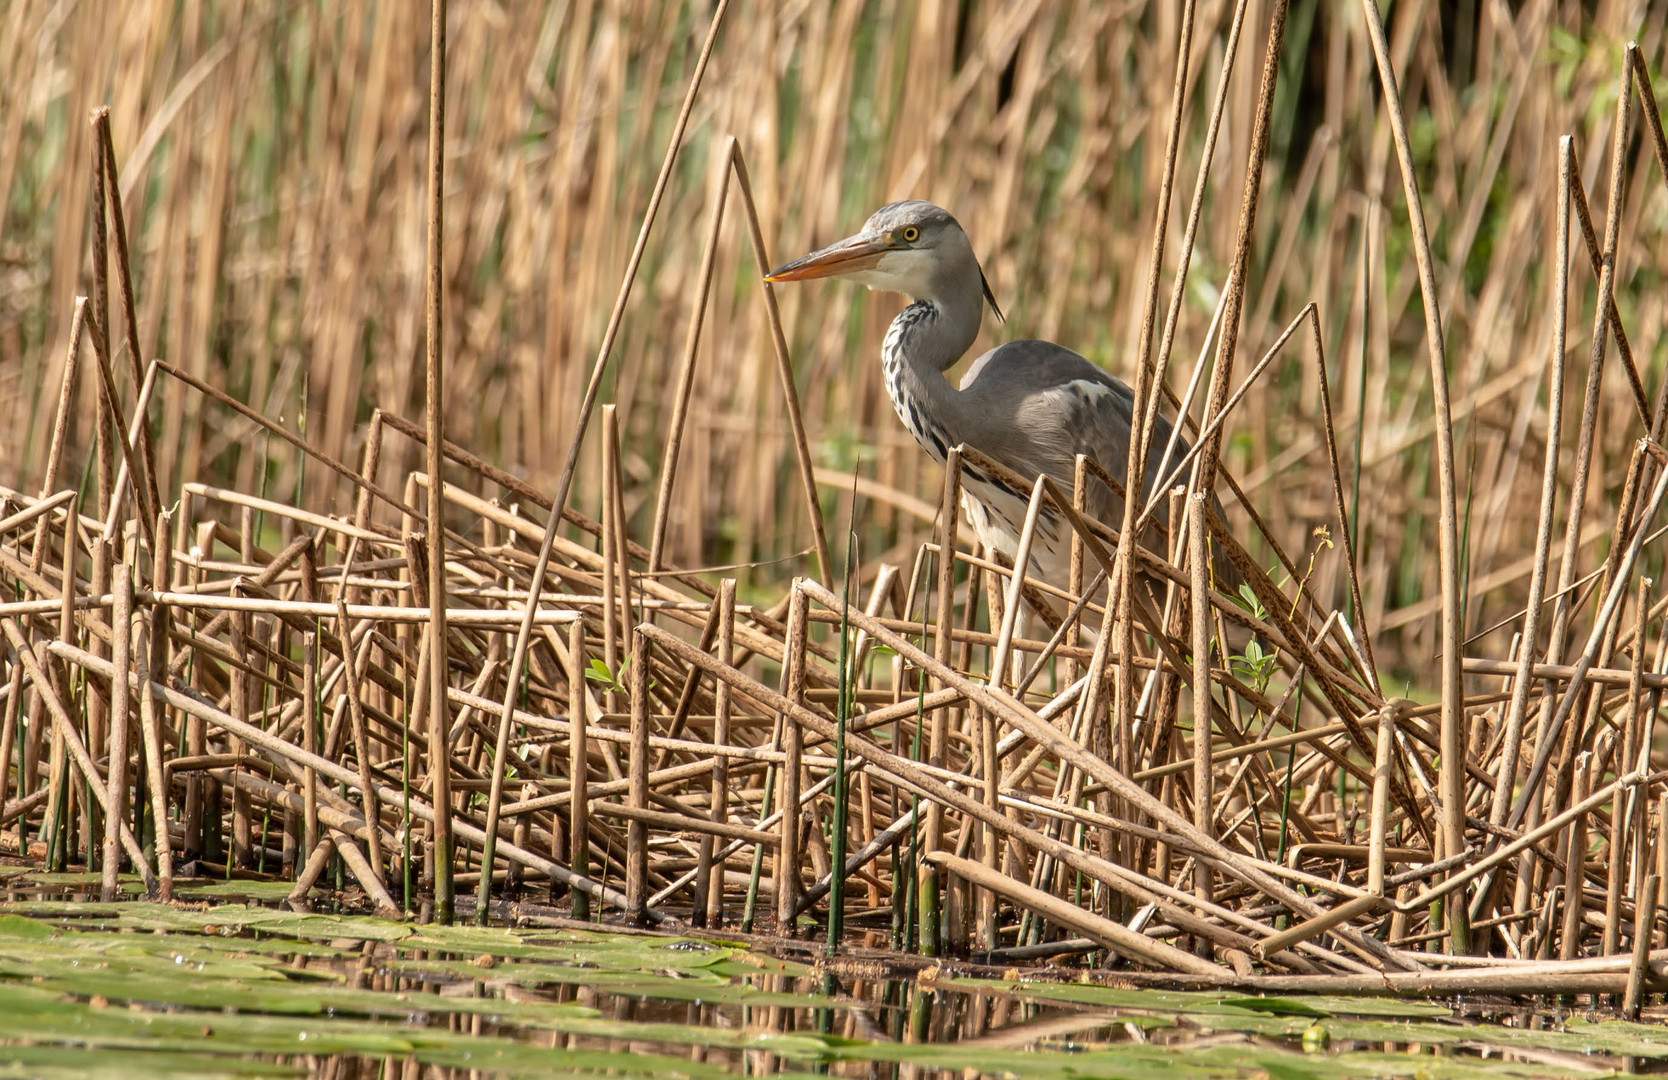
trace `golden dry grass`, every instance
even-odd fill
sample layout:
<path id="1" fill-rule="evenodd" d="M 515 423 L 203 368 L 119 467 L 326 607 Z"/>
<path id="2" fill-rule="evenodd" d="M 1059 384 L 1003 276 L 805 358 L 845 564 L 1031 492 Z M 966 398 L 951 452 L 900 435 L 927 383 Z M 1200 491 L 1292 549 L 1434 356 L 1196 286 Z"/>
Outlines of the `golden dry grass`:
<path id="1" fill-rule="evenodd" d="M 421 411 L 426 24 L 400 3 L 56 3 L 17 0 L 0 20 L 0 482 L 30 490 L 38 481 L 74 294 L 87 291 L 88 109 L 108 101 L 131 222 L 142 349 L 210 380 L 350 463 L 373 405 L 415 418 Z M 733 133 L 751 167 L 770 253 L 786 258 L 850 230 L 880 201 L 911 194 L 949 205 L 968 226 L 1010 320 L 985 334 L 1059 339 L 1125 376 L 1136 335 L 1178 30 L 1172 3 L 886 5 L 843 2 L 742 7 L 724 31 L 628 315 L 606 396 L 621 405 L 629 515 L 647 524 L 673 373 L 682 349 L 720 140 Z M 448 432 L 462 444 L 546 489 L 561 466 L 578 398 L 710 9 L 639 1 L 452 4 L 447 255 Z M 1543 435 L 1555 137 L 1573 134 L 1587 188 L 1600 201 L 1620 42 L 1636 34 L 1653 69 L 1664 47 L 1660 18 L 1608 3 L 1396 4 L 1389 28 L 1415 133 L 1449 339 L 1469 583 L 1468 631 L 1489 627 L 1522 603 Z M 1347 471 L 1361 461 L 1359 538 L 1368 614 L 1390 667 L 1426 682 L 1436 619 L 1428 376 L 1403 208 L 1359 9 L 1311 2 L 1294 5 L 1240 351 L 1256 356 L 1307 300 L 1319 302 Z M 668 552 L 681 566 L 779 560 L 751 575 L 761 586 L 786 580 L 809 543 L 746 234 L 734 211 L 723 232 Z M 839 477 L 858 459 L 881 486 L 935 504 L 939 477 L 889 413 L 874 360 L 894 299 L 829 286 L 782 297 L 818 459 Z M 1238 415 L 1227 458 L 1288 551 L 1310 551 L 1312 526 L 1329 521 L 1316 377 L 1295 348 Z M 351 491 L 274 441 L 166 379 L 155 416 L 163 492 L 196 478 L 315 505 L 350 505 Z M 1251 5 L 1176 353 L 1196 353 L 1232 247 L 1265 12 Z M 1646 152 L 1629 178 L 1617 296 L 1644 368 L 1658 368 L 1664 303 L 1654 264 L 1668 207 Z M 1178 189 L 1190 188 L 1231 5 L 1201 4 Z M 858 500 L 866 563 L 919 542 L 928 527 L 898 499 Z M 1638 421 L 1601 428 L 1592 520 L 1607 520 Z M 1344 596 L 1340 559 L 1324 553 L 1313 584 L 1324 602 Z M 593 438 L 575 499 L 594 514 L 601 487 Z M 420 459 L 412 443 L 392 441 L 381 475 L 399 478 Z M 1628 417 L 1627 383 L 1610 367 L 1602 416 Z M 824 492 L 838 537 L 851 508 L 833 483 Z M 73 428 L 69 478 L 85 460 L 91 422 Z M 1589 306 L 1594 276 L 1577 257 L 1574 285 Z"/>

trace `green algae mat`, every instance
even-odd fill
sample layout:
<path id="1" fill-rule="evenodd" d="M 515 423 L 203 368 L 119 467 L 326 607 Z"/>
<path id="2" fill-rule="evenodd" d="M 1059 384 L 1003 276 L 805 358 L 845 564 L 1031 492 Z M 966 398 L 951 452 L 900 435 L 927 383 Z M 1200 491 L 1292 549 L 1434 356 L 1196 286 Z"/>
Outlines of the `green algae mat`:
<path id="1" fill-rule="evenodd" d="M 1540 1077 L 1668 1071 L 1668 1027 L 1529 1012 L 1483 1020 L 1461 1017 L 1449 1005 L 1397 1000 L 1246 997 L 1242 994 L 1162 992 L 1035 979 L 891 978 L 845 961 L 831 973 L 717 940 L 642 935 L 612 930 L 424 926 L 346 915 L 304 914 L 203 900 L 193 904 L 18 902 L 0 904 L 0 1077 L 258 1077 L 318 1074 L 325 1062 L 337 1076 L 503 1076 L 709 1077 L 772 1074 L 884 1077 L 942 1074 L 1056 1078 L 1233 1077 Z"/>

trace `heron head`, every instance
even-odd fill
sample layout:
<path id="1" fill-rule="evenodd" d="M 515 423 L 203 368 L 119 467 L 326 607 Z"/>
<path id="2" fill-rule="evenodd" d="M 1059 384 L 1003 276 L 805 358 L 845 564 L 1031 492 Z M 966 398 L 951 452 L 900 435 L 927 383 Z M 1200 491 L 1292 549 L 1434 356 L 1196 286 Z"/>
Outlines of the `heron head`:
<path id="1" fill-rule="evenodd" d="M 943 300 L 961 290 L 977 288 L 999 318 L 1003 318 L 964 230 L 950 213 L 937 206 L 919 199 L 891 203 L 877 210 L 858 233 L 784 265 L 766 274 L 766 281 L 783 282 L 836 276 L 863 284 L 873 290 L 900 292 L 922 300 Z"/>

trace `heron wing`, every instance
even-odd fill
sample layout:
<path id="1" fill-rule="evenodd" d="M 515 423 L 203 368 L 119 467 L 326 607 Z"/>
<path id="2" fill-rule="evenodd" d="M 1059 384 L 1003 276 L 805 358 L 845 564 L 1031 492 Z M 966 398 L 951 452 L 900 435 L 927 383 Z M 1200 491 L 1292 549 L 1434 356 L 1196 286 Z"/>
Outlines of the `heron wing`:
<path id="1" fill-rule="evenodd" d="M 1126 475 L 1134 394 L 1125 383 L 1069 349 L 1045 341 L 1023 340 L 1002 345 L 977 358 L 962 381 L 953 435 L 1029 479 L 1045 472 L 1065 491 L 1071 491 L 1076 455 L 1083 453 L 1117 481 Z M 975 471 L 964 472 L 969 516 L 981 538 L 1011 557 L 1025 508 L 1025 494 L 980 481 Z M 1045 551 L 1033 555 L 1034 570 L 1046 577 L 1063 578 L 1067 548 L 1064 522 L 1045 516 L 1039 540 Z M 1155 488 L 1161 468 L 1170 468 L 1189 448 L 1180 438 L 1167 466 L 1164 461 L 1173 430 L 1172 421 L 1160 414 L 1156 422 L 1143 481 L 1143 503 Z M 1123 500 L 1104 483 L 1091 482 L 1085 495 L 1087 515 L 1116 528 L 1122 520 Z M 1164 551 L 1169 524 L 1167 503 L 1161 501 L 1140 542 L 1151 551 Z M 1219 552 L 1211 559 L 1217 587 L 1232 594 L 1240 578 Z M 1223 510 L 1213 494 L 1212 501 L 1218 516 Z"/>
<path id="2" fill-rule="evenodd" d="M 1073 351 L 1048 341 L 1022 340 L 1001 345 L 978 358 L 962 380 L 964 413 L 976 419 L 964 426 L 968 443 L 1029 477 L 1045 472 L 1066 489 L 1071 486 L 1076 454 L 1085 454 L 1115 479 L 1126 473 L 1134 393 L 1125 383 Z M 1173 427 L 1162 414 L 1158 419 L 1146 469 L 1145 490 L 1150 492 Z M 1090 512 L 1104 521 L 1114 521 L 1121 513 L 1121 500 L 1098 483 L 1090 497 Z"/>

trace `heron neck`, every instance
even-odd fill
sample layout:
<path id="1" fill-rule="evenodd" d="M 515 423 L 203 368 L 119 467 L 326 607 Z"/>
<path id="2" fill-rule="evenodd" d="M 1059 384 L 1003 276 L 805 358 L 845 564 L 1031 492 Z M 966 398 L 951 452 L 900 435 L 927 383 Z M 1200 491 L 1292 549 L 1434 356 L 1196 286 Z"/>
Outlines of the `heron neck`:
<path id="1" fill-rule="evenodd" d="M 942 464 L 948 446 L 956 445 L 966 438 L 960 422 L 961 395 L 944 376 L 944 372 L 962 358 L 977 335 L 981 313 L 979 293 L 974 292 L 974 305 L 949 305 L 937 300 L 915 300 L 893 320 L 883 344 L 882 354 L 885 385 L 897 415 L 925 451 Z"/>
<path id="2" fill-rule="evenodd" d="M 983 310 L 983 300 L 979 285 L 975 282 L 968 287 L 945 289 L 941 295 L 929 298 L 916 298 L 894 320 L 888 332 L 888 346 L 896 339 L 896 348 L 916 367 L 924 373 L 942 373 L 957 363 L 972 345 L 979 332 Z"/>

